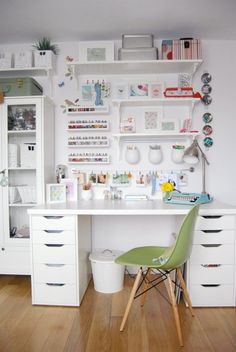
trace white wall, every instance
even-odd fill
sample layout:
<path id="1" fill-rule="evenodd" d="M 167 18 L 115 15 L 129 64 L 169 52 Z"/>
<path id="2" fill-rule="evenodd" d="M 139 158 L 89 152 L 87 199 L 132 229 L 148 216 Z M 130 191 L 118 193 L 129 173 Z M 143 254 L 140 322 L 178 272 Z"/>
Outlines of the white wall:
<path id="1" fill-rule="evenodd" d="M 194 129 L 201 130 L 204 124 L 202 120 L 202 116 L 204 112 L 208 111 L 213 114 L 213 121 L 212 121 L 214 145 L 209 150 L 205 150 L 211 165 L 207 169 L 207 190 L 212 196 L 228 203 L 235 204 L 236 186 L 234 181 L 236 178 L 236 167 L 234 162 L 236 122 L 235 113 L 235 92 L 236 72 L 235 68 L 236 48 L 236 41 L 203 41 L 203 54 L 204 62 L 196 74 L 194 80 L 194 85 L 195 91 L 200 90 L 202 85 L 200 78 L 202 74 L 205 70 L 212 74 L 212 80 L 211 84 L 213 89 L 212 93 L 213 103 L 207 107 L 202 104 L 197 105 L 194 112 Z M 71 118 L 62 113 L 61 105 L 63 105 L 65 99 L 75 100 L 79 95 L 76 79 L 71 80 L 65 76 L 66 70 L 65 59 L 67 55 L 71 56 L 78 60 L 78 42 L 69 42 L 67 43 L 59 43 L 60 53 L 57 59 L 57 70 L 56 74 L 53 78 L 53 99 L 55 103 L 55 114 L 56 128 L 55 135 L 56 157 L 55 164 L 61 163 L 66 164 L 68 151 L 66 146 L 67 140 L 67 134 L 66 129 L 67 121 Z M 182 191 L 201 191 L 201 165 L 198 165 L 194 174 L 188 174 L 189 178 L 189 185 Z M 165 158 L 163 163 L 155 169 L 169 170 L 178 168 L 171 163 L 169 154 L 171 145 L 163 144 Z M 117 168 L 116 151 L 116 144 L 113 142 L 110 149 L 113 163 L 107 167 L 95 166 L 93 169 L 99 171 L 109 169 L 115 170 Z M 139 146 L 143 151 L 142 163 L 134 167 L 134 169 L 154 169 L 151 165 L 147 163 L 147 155 L 148 145 L 143 144 Z M 0 46 L 0 49 L 9 49 L 13 51 L 32 48 L 27 45 Z M 47 78 L 37 77 L 35 78 L 43 85 L 45 94 L 49 94 Z M 130 166 L 123 162 L 118 165 L 118 169 L 132 169 Z M 113 124 L 113 128 L 115 128 L 114 119 L 114 115 L 112 112 L 109 118 Z M 82 166 L 81 170 L 92 169 L 88 166 Z M 64 81 L 64 86 L 60 89 L 58 84 Z M 119 46 L 119 41 L 115 44 Z"/>

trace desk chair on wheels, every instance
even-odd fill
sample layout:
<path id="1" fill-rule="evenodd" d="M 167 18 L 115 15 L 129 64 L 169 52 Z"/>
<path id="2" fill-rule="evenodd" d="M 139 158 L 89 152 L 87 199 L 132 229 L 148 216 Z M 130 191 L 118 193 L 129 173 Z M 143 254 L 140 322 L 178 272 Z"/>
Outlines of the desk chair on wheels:
<path id="1" fill-rule="evenodd" d="M 127 305 L 119 331 L 123 331 L 134 299 L 142 295 L 141 305 L 144 305 L 146 294 L 149 289 L 155 287 L 166 279 L 168 283 L 168 295 L 172 307 L 180 346 L 183 346 L 183 340 L 178 311 L 176 299 L 174 292 L 171 275 L 171 271 L 176 271 L 177 277 L 179 281 L 179 285 L 183 291 L 183 293 L 191 313 L 194 316 L 193 310 L 180 267 L 187 261 L 191 253 L 194 231 L 195 224 L 198 213 L 199 205 L 195 205 L 184 218 L 175 242 L 171 247 L 159 247 L 155 246 L 139 247 L 133 249 L 116 258 L 115 262 L 118 264 L 132 266 L 138 266 L 139 268 Z M 153 279 L 151 277 L 151 270 L 158 271 L 158 277 Z M 140 293 L 141 286 L 143 286 L 143 291 Z"/>

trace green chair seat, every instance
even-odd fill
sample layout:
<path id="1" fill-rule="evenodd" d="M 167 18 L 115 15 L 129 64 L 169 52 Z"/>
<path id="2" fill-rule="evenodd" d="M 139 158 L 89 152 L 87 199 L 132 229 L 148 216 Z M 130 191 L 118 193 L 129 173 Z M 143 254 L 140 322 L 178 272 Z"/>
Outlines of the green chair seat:
<path id="1" fill-rule="evenodd" d="M 168 247 L 146 246 L 144 247 L 139 247 L 132 249 L 129 251 L 116 258 L 115 262 L 118 264 L 132 266 L 138 266 L 153 267 L 158 268 L 162 266 L 161 259 L 161 255 L 165 252 Z"/>

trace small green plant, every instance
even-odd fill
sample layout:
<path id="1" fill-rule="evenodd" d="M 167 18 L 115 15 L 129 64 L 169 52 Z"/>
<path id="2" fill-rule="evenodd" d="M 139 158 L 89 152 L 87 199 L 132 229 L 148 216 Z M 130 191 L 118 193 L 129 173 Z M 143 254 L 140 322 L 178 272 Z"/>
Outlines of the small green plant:
<path id="1" fill-rule="evenodd" d="M 59 50 L 57 45 L 56 44 L 52 44 L 50 39 L 46 37 L 44 37 L 41 39 L 34 45 L 33 46 L 35 49 L 44 51 L 45 50 L 51 50 L 56 56 L 59 52 Z"/>

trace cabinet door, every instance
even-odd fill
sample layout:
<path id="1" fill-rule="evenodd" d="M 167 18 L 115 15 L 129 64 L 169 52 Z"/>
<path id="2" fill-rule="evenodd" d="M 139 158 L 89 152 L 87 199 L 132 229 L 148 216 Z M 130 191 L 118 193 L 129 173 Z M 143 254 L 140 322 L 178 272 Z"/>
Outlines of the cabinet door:
<path id="1" fill-rule="evenodd" d="M 4 218 L 3 225 L 4 243 L 12 245 L 27 245 L 29 236 L 29 221 L 27 211 L 28 208 L 34 206 L 38 203 L 43 201 L 42 196 L 43 193 L 40 184 L 40 173 L 42 169 L 40 153 L 41 147 L 42 98 L 6 98 L 1 113 L 2 129 L 1 133 L 2 139 L 2 167 L 6 170 L 6 174 L 8 178 L 8 186 L 2 188 L 2 194 L 3 214 Z"/>

